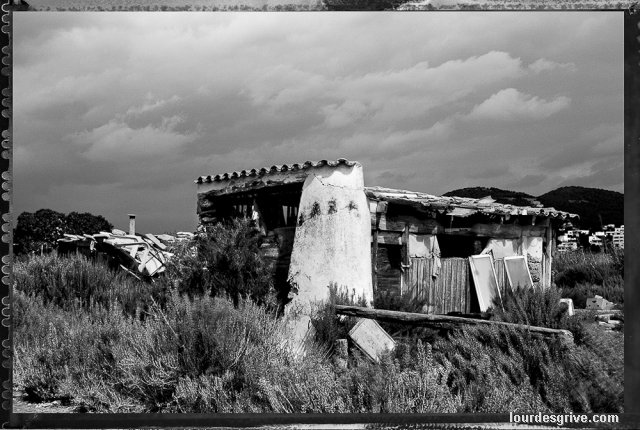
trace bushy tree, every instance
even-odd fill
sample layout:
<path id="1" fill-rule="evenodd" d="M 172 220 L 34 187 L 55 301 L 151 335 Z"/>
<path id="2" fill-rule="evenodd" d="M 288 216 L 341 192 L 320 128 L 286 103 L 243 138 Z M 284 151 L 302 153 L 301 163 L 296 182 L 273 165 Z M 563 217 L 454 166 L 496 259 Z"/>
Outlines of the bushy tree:
<path id="1" fill-rule="evenodd" d="M 65 233 L 78 234 L 95 234 L 101 231 L 111 231 L 113 225 L 100 215 L 96 215 L 86 212 L 85 213 L 71 212 L 66 217 L 66 226 Z"/>
<path id="2" fill-rule="evenodd" d="M 26 212 L 21 213 L 18 217 L 14 235 L 14 241 L 15 245 L 14 252 L 18 254 L 34 251 L 38 251 L 43 248 L 52 248 L 58 239 L 63 235 L 66 225 L 65 214 L 48 209 L 40 209 L 34 213 Z"/>
<path id="3" fill-rule="evenodd" d="M 19 254 L 53 248 L 59 238 L 63 237 L 63 233 L 76 234 L 94 234 L 104 230 L 109 231 L 114 227 L 103 216 L 86 213 L 71 212 L 67 215 L 50 209 L 40 209 L 34 213 L 24 212 L 19 215 L 14 233 L 14 253 Z"/>
<path id="4" fill-rule="evenodd" d="M 208 228 L 207 232 L 196 236 L 193 241 L 176 246 L 172 251 L 175 255 L 167 265 L 167 270 L 161 282 L 169 283 L 180 292 L 195 296 L 201 295 L 208 291 L 214 296 L 229 296 L 237 305 L 239 298 L 249 298 L 260 304 L 272 303 L 274 298 L 273 267 L 263 256 L 260 251 L 262 236 L 252 225 L 250 220 L 239 219 L 224 223 L 220 223 Z"/>

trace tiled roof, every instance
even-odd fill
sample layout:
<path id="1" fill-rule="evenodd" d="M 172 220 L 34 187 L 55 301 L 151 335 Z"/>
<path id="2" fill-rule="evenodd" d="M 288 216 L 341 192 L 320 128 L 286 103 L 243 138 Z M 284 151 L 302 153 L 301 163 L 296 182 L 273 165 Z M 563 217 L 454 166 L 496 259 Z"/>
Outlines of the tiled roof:
<path id="1" fill-rule="evenodd" d="M 507 215 L 534 215 L 546 217 L 560 217 L 561 219 L 578 217 L 578 215 L 549 208 L 531 207 L 497 203 L 492 199 L 488 197 L 480 199 L 457 197 L 436 196 L 424 193 L 415 192 L 379 187 L 365 187 L 365 192 L 370 199 L 384 201 L 409 204 L 417 204 L 437 211 L 443 213 L 460 216 L 465 216 L 479 212 L 484 214 Z"/>
<path id="2" fill-rule="evenodd" d="M 228 180 L 247 177 L 257 177 L 280 172 L 295 171 L 303 170 L 311 168 L 327 166 L 334 167 L 341 165 L 345 165 L 349 167 L 360 164 L 356 161 L 350 161 L 343 158 L 340 158 L 334 161 L 332 160 L 307 161 L 300 163 L 277 165 L 255 169 L 237 171 L 220 174 L 198 177 L 195 181 L 197 184 L 226 181 Z"/>

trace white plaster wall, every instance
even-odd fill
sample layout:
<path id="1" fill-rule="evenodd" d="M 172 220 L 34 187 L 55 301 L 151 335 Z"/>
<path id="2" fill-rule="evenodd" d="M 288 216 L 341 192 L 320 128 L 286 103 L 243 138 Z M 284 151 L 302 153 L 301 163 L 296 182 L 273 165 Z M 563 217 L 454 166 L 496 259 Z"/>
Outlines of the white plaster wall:
<path id="1" fill-rule="evenodd" d="M 534 257 L 537 259 L 542 259 L 543 239 L 542 237 L 523 237 L 519 239 L 490 239 L 482 253 L 484 254 L 493 251 L 494 259 L 500 259 L 506 256 L 525 255 L 529 255 Z"/>
<path id="2" fill-rule="evenodd" d="M 289 271 L 289 282 L 298 290 L 286 310 L 308 313 L 312 302 L 328 299 L 329 295 L 329 285 L 334 282 L 340 287 L 347 287 L 349 292 L 355 290 L 356 296 L 364 297 L 370 304 L 372 300 L 373 294 L 371 271 L 371 234 L 369 205 L 364 192 L 362 167 L 358 165 L 350 167 L 342 165 L 337 167 L 325 167 L 311 169 L 303 187 L 299 209 L 298 219 Z M 316 203 L 320 213 L 313 214 Z M 330 214 L 330 207 L 334 207 L 335 211 Z"/>
<path id="3" fill-rule="evenodd" d="M 490 239 L 487 244 L 485 248 L 482 252 L 482 254 L 486 254 L 492 251 L 494 259 L 501 259 L 508 256 L 522 255 L 520 251 L 520 239 Z"/>
<path id="4" fill-rule="evenodd" d="M 523 237 L 523 255 L 530 255 L 534 257 L 539 260 L 542 260 L 543 248 L 543 237 Z"/>

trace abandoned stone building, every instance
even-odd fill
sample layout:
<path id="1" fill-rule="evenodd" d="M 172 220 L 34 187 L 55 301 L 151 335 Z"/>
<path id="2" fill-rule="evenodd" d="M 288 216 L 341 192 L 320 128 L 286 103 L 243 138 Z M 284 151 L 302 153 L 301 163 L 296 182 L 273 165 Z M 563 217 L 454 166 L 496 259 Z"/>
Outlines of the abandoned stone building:
<path id="1" fill-rule="evenodd" d="M 289 282 L 293 293 L 292 306 L 306 306 L 312 301 L 327 298 L 330 284 L 344 287 L 371 302 L 375 291 L 387 294 L 408 294 L 427 303 L 424 311 L 429 313 L 470 312 L 486 309 L 487 305 L 478 294 L 471 256 L 491 256 L 492 271 L 499 290 L 506 288 L 505 258 L 523 256 L 533 283 L 545 286 L 551 285 L 551 262 L 553 257 L 557 230 L 570 214 L 549 208 L 515 206 L 497 203 L 490 198 L 477 199 L 435 196 L 419 192 L 364 186 L 362 165 L 357 162 L 340 159 L 275 166 L 197 178 L 197 212 L 202 226 L 234 217 L 251 217 L 265 235 L 264 253 L 275 261 L 275 282 Z"/>

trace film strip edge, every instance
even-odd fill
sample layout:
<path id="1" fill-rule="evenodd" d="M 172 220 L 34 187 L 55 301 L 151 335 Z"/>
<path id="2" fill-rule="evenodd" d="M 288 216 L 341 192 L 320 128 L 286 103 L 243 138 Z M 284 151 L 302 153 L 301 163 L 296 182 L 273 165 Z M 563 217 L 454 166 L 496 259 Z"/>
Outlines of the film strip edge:
<path id="1" fill-rule="evenodd" d="M 2 346 L 2 362 L 0 378 L 2 382 L 2 406 L 0 410 L 0 422 L 3 428 L 8 425 L 12 407 L 12 348 L 10 323 L 11 275 L 11 241 L 12 235 L 10 209 L 11 203 L 10 187 L 11 169 L 11 153 L 11 61 L 10 41 L 11 23 L 10 0 L 2 0 L 2 30 L 0 34 L 2 41 L 2 70 L 0 76 L 2 83 L 2 110 L 1 114 L 2 140 L 2 153 L 0 157 L 0 167 L 2 178 L 2 197 L 0 201 L 2 217 L 2 240 L 0 244 L 0 252 L 2 256 L 2 284 L 1 288 L 2 302 L 1 306 L 2 320 L 0 327 L 0 339 Z"/>

